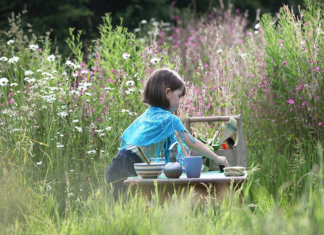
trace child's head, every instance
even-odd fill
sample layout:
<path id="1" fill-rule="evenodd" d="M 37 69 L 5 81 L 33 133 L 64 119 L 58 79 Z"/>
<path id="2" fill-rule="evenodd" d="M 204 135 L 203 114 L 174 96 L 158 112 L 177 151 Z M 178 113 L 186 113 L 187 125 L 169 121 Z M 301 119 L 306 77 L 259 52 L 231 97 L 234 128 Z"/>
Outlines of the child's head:
<path id="1" fill-rule="evenodd" d="M 170 101 L 172 106 L 174 103 L 177 107 L 177 96 L 179 100 L 179 98 L 185 95 L 186 91 L 184 82 L 181 78 L 178 73 L 169 69 L 164 68 L 155 71 L 152 73 L 147 82 L 144 89 L 144 102 L 150 105 L 163 108 L 163 109 L 171 111 L 172 113 L 175 111 L 173 107 L 170 107 Z"/>

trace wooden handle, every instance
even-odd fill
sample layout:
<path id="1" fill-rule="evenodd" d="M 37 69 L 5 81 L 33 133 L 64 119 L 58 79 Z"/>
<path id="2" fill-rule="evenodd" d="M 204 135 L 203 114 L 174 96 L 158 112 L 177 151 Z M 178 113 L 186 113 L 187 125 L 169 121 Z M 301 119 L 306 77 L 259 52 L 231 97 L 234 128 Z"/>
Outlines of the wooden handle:
<path id="1" fill-rule="evenodd" d="M 183 152 L 185 157 L 189 157 L 189 156 L 186 151 L 184 147 L 177 131 L 175 129 L 174 131 L 175 135 L 181 147 L 182 151 Z"/>
<path id="2" fill-rule="evenodd" d="M 141 154 L 144 158 L 147 164 L 150 165 L 150 162 L 143 151 L 142 151 L 141 147 L 136 148 L 138 149 Z"/>

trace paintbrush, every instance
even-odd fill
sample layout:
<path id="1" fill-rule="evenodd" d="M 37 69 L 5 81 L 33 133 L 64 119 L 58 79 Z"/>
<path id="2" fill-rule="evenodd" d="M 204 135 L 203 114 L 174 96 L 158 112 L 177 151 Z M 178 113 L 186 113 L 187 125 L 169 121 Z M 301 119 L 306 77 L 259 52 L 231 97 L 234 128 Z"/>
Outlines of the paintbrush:
<path id="1" fill-rule="evenodd" d="M 144 159 L 149 166 L 150 164 L 150 162 L 147 157 L 143 151 L 140 147 L 137 148 L 141 154 L 144 158 Z"/>
<path id="2" fill-rule="evenodd" d="M 225 141 L 235 133 L 237 129 L 237 120 L 232 117 L 231 117 L 229 121 L 226 125 L 222 136 L 219 142 L 221 144 Z"/>
<path id="3" fill-rule="evenodd" d="M 174 131 L 175 135 L 181 147 L 183 153 L 185 157 L 189 157 L 189 156 L 186 151 L 184 147 L 177 131 L 175 129 Z"/>

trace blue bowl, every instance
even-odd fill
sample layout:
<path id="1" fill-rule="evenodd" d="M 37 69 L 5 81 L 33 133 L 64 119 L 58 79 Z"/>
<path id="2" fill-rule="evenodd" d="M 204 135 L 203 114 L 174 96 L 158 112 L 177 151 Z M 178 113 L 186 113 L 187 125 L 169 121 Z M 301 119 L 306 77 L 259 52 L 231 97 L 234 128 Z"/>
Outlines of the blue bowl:
<path id="1" fill-rule="evenodd" d="M 161 174 L 163 173 L 164 168 L 165 164 L 163 163 L 152 163 L 149 165 L 146 163 L 135 163 L 134 166 L 134 168 L 137 174 L 143 178 L 156 178 Z"/>

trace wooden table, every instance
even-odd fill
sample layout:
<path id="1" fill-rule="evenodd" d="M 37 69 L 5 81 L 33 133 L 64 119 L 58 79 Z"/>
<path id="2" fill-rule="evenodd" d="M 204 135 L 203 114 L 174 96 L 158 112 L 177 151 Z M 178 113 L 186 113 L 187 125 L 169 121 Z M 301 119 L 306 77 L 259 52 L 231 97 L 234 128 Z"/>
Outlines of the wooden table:
<path id="1" fill-rule="evenodd" d="M 218 171 L 212 171 L 208 172 L 202 172 L 200 178 L 188 178 L 184 172 L 179 179 L 174 179 L 168 178 L 162 173 L 158 178 L 154 179 L 144 179 L 139 176 L 131 177 L 124 181 L 124 185 L 129 186 L 133 194 L 139 193 L 147 197 L 150 201 L 152 198 L 152 194 L 156 193 L 156 189 L 158 191 L 158 195 L 162 202 L 170 198 L 174 194 L 183 192 L 186 196 L 192 188 L 194 191 L 194 199 L 200 201 L 205 199 L 209 195 L 208 191 L 210 191 L 211 196 L 215 196 L 216 200 L 221 200 L 225 197 L 230 193 L 231 184 L 233 183 L 233 189 L 235 190 L 239 189 L 244 181 L 247 180 L 247 171 L 244 176 L 233 176 L 229 177 Z"/>

